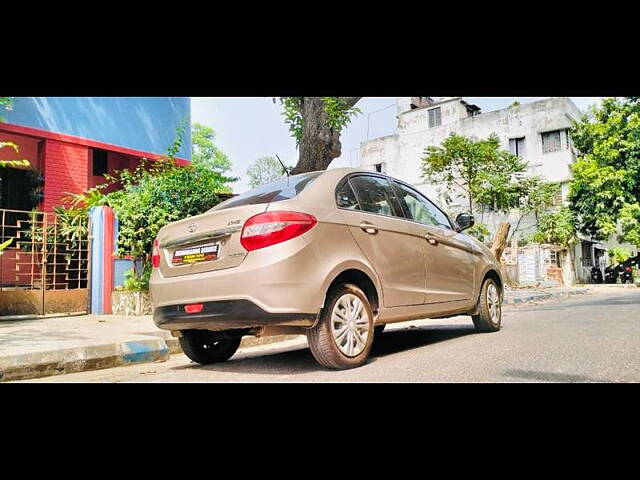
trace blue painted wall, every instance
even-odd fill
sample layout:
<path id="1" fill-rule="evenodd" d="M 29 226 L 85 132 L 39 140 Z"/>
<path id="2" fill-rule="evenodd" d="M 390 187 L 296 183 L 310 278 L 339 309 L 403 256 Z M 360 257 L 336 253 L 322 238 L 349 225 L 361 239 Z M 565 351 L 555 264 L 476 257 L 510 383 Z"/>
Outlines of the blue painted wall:
<path id="1" fill-rule="evenodd" d="M 14 97 L 12 111 L 3 112 L 6 122 L 14 124 L 82 137 L 152 153 L 165 154 L 174 140 L 177 126 L 182 119 L 190 117 L 190 97 Z M 177 157 L 191 159 L 191 133 L 188 127 L 185 133 L 183 145 Z"/>

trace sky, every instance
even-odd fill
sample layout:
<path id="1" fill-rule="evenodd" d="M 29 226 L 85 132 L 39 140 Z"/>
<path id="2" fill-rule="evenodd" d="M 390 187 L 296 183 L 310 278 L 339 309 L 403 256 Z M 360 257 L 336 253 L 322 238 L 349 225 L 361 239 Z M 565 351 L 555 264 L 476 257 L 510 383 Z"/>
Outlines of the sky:
<path id="1" fill-rule="evenodd" d="M 191 102 L 192 121 L 201 123 L 213 128 L 216 133 L 216 145 L 228 155 L 233 164 L 233 175 L 241 179 L 232 185 L 234 193 L 243 193 L 249 189 L 245 172 L 249 164 L 259 157 L 279 155 L 285 164 L 293 166 L 297 162 L 298 152 L 282 115 L 282 107 L 270 97 L 192 97 Z M 396 97 L 365 97 L 356 104 L 362 112 L 344 129 L 341 137 L 342 155 L 333 161 L 329 168 L 349 166 L 357 167 L 360 143 L 369 139 L 394 134 L 396 126 Z M 487 112 L 507 107 L 515 101 L 526 103 L 543 99 L 549 97 L 463 97 L 465 101 L 479 106 L 483 112 Z M 571 97 L 572 101 L 583 111 L 590 105 L 599 101 L 601 97 Z"/>

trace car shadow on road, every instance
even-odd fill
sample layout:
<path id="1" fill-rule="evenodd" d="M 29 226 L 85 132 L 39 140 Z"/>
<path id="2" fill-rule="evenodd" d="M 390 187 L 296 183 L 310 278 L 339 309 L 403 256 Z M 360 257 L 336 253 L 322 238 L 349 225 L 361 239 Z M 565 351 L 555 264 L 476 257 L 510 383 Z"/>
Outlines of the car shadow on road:
<path id="1" fill-rule="evenodd" d="M 331 373 L 332 371 L 321 367 L 314 359 L 308 347 L 302 346 L 260 355 L 252 354 L 236 358 L 222 364 L 204 365 L 192 364 L 174 367 L 175 370 L 186 369 L 196 369 L 222 373 L 237 373 L 261 375 L 297 375 L 306 373 L 319 372 Z M 476 332 L 473 326 L 461 325 L 430 325 L 421 327 L 412 327 L 404 329 L 387 331 L 375 338 L 371 354 L 365 366 L 374 363 L 377 359 L 398 353 L 447 341 L 462 337 Z"/>

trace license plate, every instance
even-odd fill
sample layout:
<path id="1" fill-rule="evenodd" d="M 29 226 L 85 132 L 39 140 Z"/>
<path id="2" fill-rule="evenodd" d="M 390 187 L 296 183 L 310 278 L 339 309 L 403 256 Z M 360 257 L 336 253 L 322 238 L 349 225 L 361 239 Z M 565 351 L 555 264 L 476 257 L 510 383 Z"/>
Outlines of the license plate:
<path id="1" fill-rule="evenodd" d="M 182 248 L 175 250 L 173 255 L 172 264 L 177 265 L 198 263 L 208 261 L 217 260 L 220 246 L 218 243 L 209 243 L 202 245 L 194 246 Z"/>

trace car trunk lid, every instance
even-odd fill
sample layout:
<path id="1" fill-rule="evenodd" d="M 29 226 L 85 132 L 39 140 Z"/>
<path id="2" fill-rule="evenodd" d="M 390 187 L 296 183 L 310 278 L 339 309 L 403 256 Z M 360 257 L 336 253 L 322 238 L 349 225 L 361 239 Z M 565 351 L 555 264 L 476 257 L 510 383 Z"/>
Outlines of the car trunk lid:
<path id="1" fill-rule="evenodd" d="M 160 251 L 160 271 L 164 277 L 172 277 L 199 273 L 236 267 L 241 264 L 248 252 L 243 248 L 240 242 L 241 231 L 246 220 L 255 215 L 266 211 L 268 204 L 261 204 L 249 205 L 209 212 L 173 223 L 163 228 L 158 235 Z"/>

